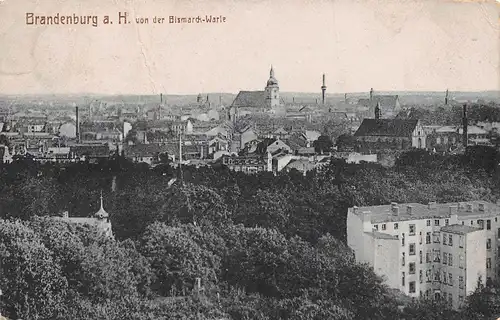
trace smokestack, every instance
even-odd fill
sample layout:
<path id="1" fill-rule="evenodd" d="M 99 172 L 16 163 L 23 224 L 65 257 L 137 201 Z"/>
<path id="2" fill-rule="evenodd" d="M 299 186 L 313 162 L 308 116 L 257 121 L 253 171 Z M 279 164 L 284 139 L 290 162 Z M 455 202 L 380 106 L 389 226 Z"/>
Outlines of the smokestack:
<path id="1" fill-rule="evenodd" d="M 347 103 L 347 93 L 345 93 L 344 98 L 344 102 Z"/>
<path id="2" fill-rule="evenodd" d="M 326 88 L 326 83 L 325 74 L 323 74 L 322 81 L 322 88 L 321 86 L 322 94 L 322 104 L 325 105 L 325 98 L 326 90 L 327 86 Z"/>
<path id="3" fill-rule="evenodd" d="M 446 107 L 448 105 L 448 101 L 449 93 L 448 88 L 446 91 L 445 102 Z"/>
<path id="4" fill-rule="evenodd" d="M 373 90 L 374 92 L 373 88 L 371 88 L 370 93 L 370 101 L 374 100 L 373 99 Z"/>
<path id="5" fill-rule="evenodd" d="M 78 106 L 75 106 L 76 118 L 76 134 L 77 142 L 80 143 L 80 131 L 79 114 L 79 110 Z"/>
<path id="6" fill-rule="evenodd" d="M 463 120 L 462 118 L 463 124 L 463 142 L 464 148 L 466 148 L 468 144 L 468 129 L 467 110 L 467 106 L 465 103 L 463 106 Z"/>
<path id="7" fill-rule="evenodd" d="M 164 94 L 160 93 L 160 103 L 163 104 L 163 95 Z"/>

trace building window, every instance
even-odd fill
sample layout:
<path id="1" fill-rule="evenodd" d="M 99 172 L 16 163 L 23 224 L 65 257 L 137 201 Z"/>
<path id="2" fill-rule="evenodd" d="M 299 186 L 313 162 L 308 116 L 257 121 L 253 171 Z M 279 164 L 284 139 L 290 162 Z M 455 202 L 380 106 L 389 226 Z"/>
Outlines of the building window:
<path id="1" fill-rule="evenodd" d="M 450 233 L 448 241 L 449 246 L 453 246 L 453 237 Z"/>
<path id="2" fill-rule="evenodd" d="M 410 243 L 409 246 L 409 255 L 415 255 L 416 253 L 415 247 L 416 247 L 415 243 Z"/>
<path id="3" fill-rule="evenodd" d="M 415 293 L 416 291 L 416 286 L 415 281 L 411 281 L 409 284 L 409 293 Z"/>
<path id="4" fill-rule="evenodd" d="M 431 220 L 427 220 L 426 223 L 427 226 L 431 226 Z"/>
<path id="5" fill-rule="evenodd" d="M 447 292 L 443 292 L 443 300 L 447 301 Z"/>
<path id="6" fill-rule="evenodd" d="M 431 254 L 430 252 L 426 252 L 426 263 L 431 263 Z"/>
<path id="7" fill-rule="evenodd" d="M 459 236 L 459 247 L 462 248 L 464 247 L 464 238 L 463 236 Z"/>
<path id="8" fill-rule="evenodd" d="M 442 278 L 442 282 L 443 284 L 447 284 L 447 275 L 445 271 L 443 270 Z"/>
<path id="9" fill-rule="evenodd" d="M 464 301 L 464 296 L 463 295 L 459 295 L 459 302 L 461 305 Z"/>
<path id="10" fill-rule="evenodd" d="M 431 282 L 432 278 L 431 280 L 432 275 L 431 270 L 426 270 L 426 282 Z"/>
<path id="11" fill-rule="evenodd" d="M 452 273 L 449 273 L 448 276 L 448 284 L 451 286 L 453 286 L 453 277 Z"/>
<path id="12" fill-rule="evenodd" d="M 440 137 L 436 137 L 436 144 L 441 144 L 441 138 Z"/>
<path id="13" fill-rule="evenodd" d="M 409 265 L 409 274 L 415 274 L 416 270 L 415 268 L 416 268 L 415 264 L 414 262 L 410 262 Z"/>
<path id="14" fill-rule="evenodd" d="M 447 235 L 445 234 L 443 234 L 443 245 L 447 245 Z"/>
<path id="15" fill-rule="evenodd" d="M 464 267 L 464 258 L 462 254 L 460 254 L 459 257 L 459 268 L 463 269 Z"/>
<path id="16" fill-rule="evenodd" d="M 448 253 L 444 252 L 443 255 L 443 264 L 444 264 L 446 265 L 448 261 Z"/>
<path id="17" fill-rule="evenodd" d="M 405 286 L 405 272 L 402 272 L 401 282 L 403 287 Z"/>
<path id="18" fill-rule="evenodd" d="M 471 226 L 475 225 L 474 224 L 474 221 L 471 220 Z"/>
<path id="19" fill-rule="evenodd" d="M 374 225 L 375 230 L 379 231 L 378 230 L 378 225 Z"/>
<path id="20" fill-rule="evenodd" d="M 464 278 L 463 276 L 459 276 L 459 288 L 462 289 L 464 288 Z"/>
<path id="21" fill-rule="evenodd" d="M 440 262 L 440 251 L 438 250 L 434 250 L 434 262 Z"/>
<path id="22" fill-rule="evenodd" d="M 415 235 L 415 224 L 410 224 L 409 227 L 409 235 L 411 236 Z"/>
<path id="23" fill-rule="evenodd" d="M 449 219 L 445 219 L 445 226 L 448 226 L 449 224 Z"/>
<path id="24" fill-rule="evenodd" d="M 386 230 L 386 224 L 382 224 L 382 230 Z"/>
<path id="25" fill-rule="evenodd" d="M 423 258 L 423 253 L 421 249 L 419 252 L 419 263 L 422 264 Z"/>
<path id="26" fill-rule="evenodd" d="M 462 221 L 462 225 L 466 224 L 464 223 L 466 222 Z"/>
<path id="27" fill-rule="evenodd" d="M 423 271 L 421 270 L 419 270 L 419 282 L 422 283 L 423 283 Z"/>
<path id="28" fill-rule="evenodd" d="M 491 269 L 491 258 L 487 258 L 486 261 L 486 267 L 487 269 Z"/>
<path id="29" fill-rule="evenodd" d="M 482 219 L 478 220 L 477 221 L 477 222 L 480 228 L 484 229 L 485 228 L 484 224 L 484 220 L 480 220 Z"/>
<path id="30" fill-rule="evenodd" d="M 487 224 L 487 230 L 491 230 L 491 220 L 488 219 L 487 222 L 486 226 Z"/>
<path id="31" fill-rule="evenodd" d="M 394 223 L 394 230 L 398 230 L 398 223 Z"/>
<path id="32" fill-rule="evenodd" d="M 426 244 L 430 244 L 431 242 L 431 234 L 432 233 L 428 232 L 426 234 Z M 500 227 L 499 229 L 499 236 L 500 234 Z"/>
<path id="33" fill-rule="evenodd" d="M 448 304 L 451 306 L 453 303 L 453 297 L 452 293 L 449 293 L 448 300 Z"/>
<path id="34" fill-rule="evenodd" d="M 403 252 L 402 255 L 402 266 L 405 266 L 405 252 Z"/>
<path id="35" fill-rule="evenodd" d="M 422 244 L 422 233 L 420 230 L 419 235 L 419 244 Z"/>
<path id="36" fill-rule="evenodd" d="M 440 220 L 434 220 L 434 224 L 435 226 L 439 226 L 440 224 Z"/>
<path id="37" fill-rule="evenodd" d="M 448 264 L 449 266 L 453 266 L 453 255 L 450 253 L 448 256 L 449 260 L 448 258 Z"/>
<path id="38" fill-rule="evenodd" d="M 487 250 L 491 250 L 491 240 L 492 239 L 488 238 L 486 244 L 486 248 Z"/>
<path id="39" fill-rule="evenodd" d="M 439 232 L 436 232 L 432 235 L 434 235 L 434 243 L 440 243 L 440 236 Z"/>
<path id="40" fill-rule="evenodd" d="M 402 232 L 402 236 L 401 241 L 403 247 L 405 244 L 405 234 L 403 233 Z"/>
<path id="41" fill-rule="evenodd" d="M 440 276 L 441 278 L 441 274 L 440 271 L 436 271 L 434 274 L 434 280 L 435 282 L 439 282 L 441 281 Z"/>

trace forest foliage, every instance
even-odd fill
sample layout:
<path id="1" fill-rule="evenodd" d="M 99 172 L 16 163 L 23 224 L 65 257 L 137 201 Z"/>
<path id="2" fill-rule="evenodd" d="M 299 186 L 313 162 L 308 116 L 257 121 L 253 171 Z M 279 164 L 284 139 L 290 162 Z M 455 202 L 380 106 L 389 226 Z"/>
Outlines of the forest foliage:
<path id="1" fill-rule="evenodd" d="M 1 312 L 13 319 L 345 319 L 482 319 L 500 312 L 500 297 L 493 288 L 481 288 L 469 298 L 467 306 L 458 313 L 437 302 L 402 300 L 366 265 L 356 263 L 351 250 L 345 245 L 347 207 L 386 204 L 392 202 L 445 202 L 483 199 L 494 202 L 500 195 L 497 171 L 498 155 L 493 149 L 470 148 L 465 155 L 443 156 L 420 151 L 411 151 L 402 155 L 392 169 L 369 163 L 350 164 L 336 158 L 325 168 L 303 175 L 296 171 L 274 175 L 267 172 L 251 175 L 230 171 L 224 166 L 200 168 L 184 167 L 182 173 L 166 165 L 151 169 L 146 166 L 133 164 L 120 157 L 96 164 L 82 163 L 68 165 L 40 164 L 25 160 L 0 167 L 0 204 Z M 71 224 L 50 217 L 68 210 L 71 216 L 90 216 L 99 209 L 99 193 L 103 191 L 104 207 L 110 213 L 115 239 L 108 239 L 91 226 Z M 196 288 L 196 278 L 201 278 L 201 291 Z"/>

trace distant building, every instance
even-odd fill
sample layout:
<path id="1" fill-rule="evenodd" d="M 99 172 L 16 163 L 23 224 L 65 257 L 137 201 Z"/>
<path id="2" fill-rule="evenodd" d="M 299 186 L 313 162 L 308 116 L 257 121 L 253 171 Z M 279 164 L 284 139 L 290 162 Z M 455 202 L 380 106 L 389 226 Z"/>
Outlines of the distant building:
<path id="1" fill-rule="evenodd" d="M 375 119 L 364 119 L 360 126 L 354 134 L 357 149 L 364 152 L 368 150 L 374 151 L 385 150 L 403 150 L 413 148 L 417 148 L 421 149 L 426 147 L 426 134 L 419 120 L 387 119 L 381 119 L 376 117 Z"/>
<path id="2" fill-rule="evenodd" d="M 237 118 L 247 111 L 251 113 L 256 112 L 268 112 L 275 108 L 277 108 L 285 102 L 280 97 L 278 81 L 275 77 L 273 66 L 271 66 L 269 79 L 268 80 L 264 91 L 240 91 L 234 100 L 231 106 L 228 110 L 229 114 L 228 115 L 229 120 L 233 120 Z"/>
<path id="3" fill-rule="evenodd" d="M 372 87 L 370 91 L 370 97 L 367 99 L 358 99 L 358 105 L 369 109 L 368 113 L 373 114 L 376 108 L 380 108 L 381 116 L 384 118 L 393 118 L 397 116 L 401 110 L 401 106 L 398 95 L 375 95 Z"/>
<path id="4" fill-rule="evenodd" d="M 273 172 L 272 160 L 272 156 L 269 152 L 267 155 L 260 155 L 254 154 L 245 156 L 227 155 L 222 155 L 221 159 L 223 164 L 227 166 L 230 170 L 239 171 L 250 174 L 264 171 Z"/>
<path id="5" fill-rule="evenodd" d="M 124 155 L 127 158 L 137 163 L 145 163 L 149 165 L 153 165 L 159 163 L 161 159 L 162 155 L 168 156 L 173 160 L 178 152 L 173 145 L 147 144 L 136 144 L 134 145 L 125 145 L 123 149 Z"/>
<path id="6" fill-rule="evenodd" d="M 101 193 L 100 204 L 100 209 L 91 217 L 70 217 L 67 211 L 63 212 L 62 217 L 54 217 L 57 219 L 68 222 L 72 223 L 85 224 L 96 227 L 104 233 L 108 237 L 113 238 L 112 227 L 109 217 L 109 214 L 104 210 L 103 205 L 103 199 Z"/>
<path id="7" fill-rule="evenodd" d="M 479 281 L 483 284 L 496 279 L 498 274 L 497 257 L 498 235 L 500 231 L 500 206 L 482 201 L 437 204 L 431 201 L 428 205 L 416 203 L 383 205 L 379 206 L 349 208 L 347 216 L 347 244 L 354 250 L 356 261 L 370 264 L 376 273 L 384 278 L 390 287 L 397 289 L 411 297 L 424 297 L 443 300 L 456 310 L 463 305 L 466 297 L 476 289 Z"/>
<path id="8" fill-rule="evenodd" d="M 427 135 L 427 147 L 431 150 L 439 152 L 447 152 L 457 150 L 463 146 L 463 128 L 456 126 L 443 126 L 434 129 L 432 132 Z M 491 145 L 488 132 L 480 127 L 474 126 L 467 126 L 467 135 L 468 145 Z"/>
<path id="9" fill-rule="evenodd" d="M 4 145 L 0 145 L 0 162 L 6 164 L 11 163 L 12 161 L 12 156 L 9 151 L 9 149 L 8 147 Z"/>

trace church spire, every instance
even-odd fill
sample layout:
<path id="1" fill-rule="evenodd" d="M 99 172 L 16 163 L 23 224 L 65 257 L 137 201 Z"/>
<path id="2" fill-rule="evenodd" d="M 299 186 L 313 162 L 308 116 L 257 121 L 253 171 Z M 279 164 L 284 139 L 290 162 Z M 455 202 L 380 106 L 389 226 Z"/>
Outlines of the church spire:
<path id="1" fill-rule="evenodd" d="M 95 217 L 97 217 L 99 219 L 108 218 L 109 216 L 109 214 L 104 210 L 103 205 L 103 198 L 102 191 L 101 189 L 100 198 L 100 209 L 95 213 Z"/>
<path id="2" fill-rule="evenodd" d="M 270 78 L 274 78 L 274 70 L 272 65 L 271 64 L 270 73 Z"/>

